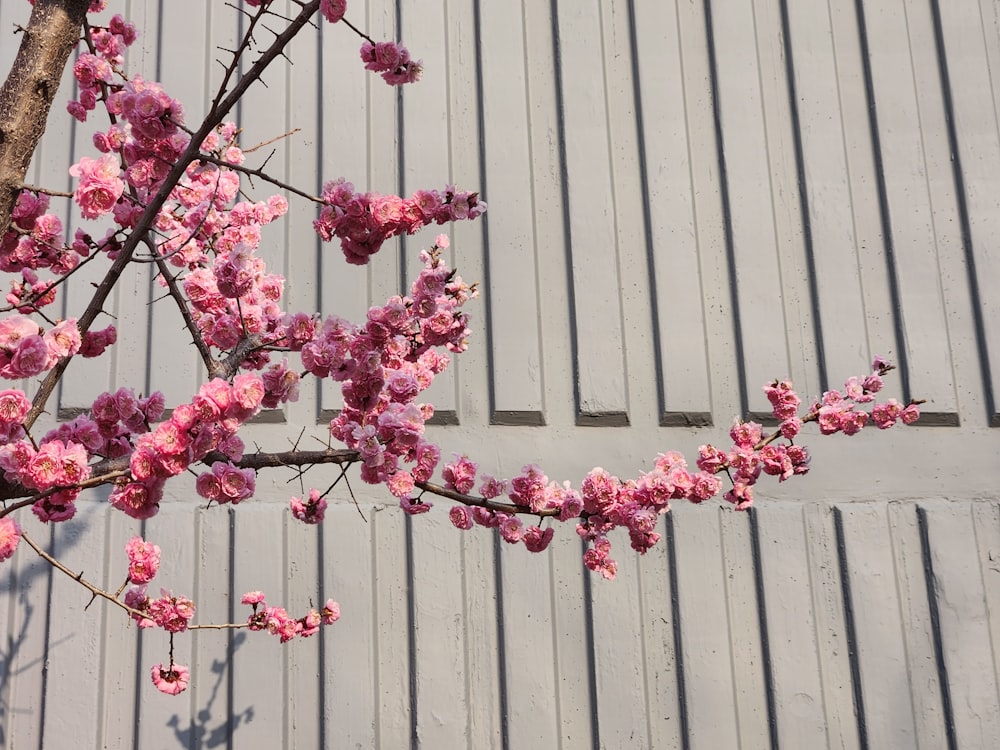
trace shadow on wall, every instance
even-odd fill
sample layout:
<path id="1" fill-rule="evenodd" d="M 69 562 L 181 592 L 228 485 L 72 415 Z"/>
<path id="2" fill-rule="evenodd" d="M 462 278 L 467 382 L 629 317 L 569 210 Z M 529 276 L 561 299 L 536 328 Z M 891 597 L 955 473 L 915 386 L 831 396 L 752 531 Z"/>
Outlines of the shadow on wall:
<path id="1" fill-rule="evenodd" d="M 22 612 L 21 626 L 16 634 L 8 634 L 4 646 L 0 651 L 0 746 L 7 746 L 7 729 L 5 719 L 14 709 L 9 702 L 11 678 L 27 671 L 41 668 L 43 656 L 20 666 L 17 670 L 13 672 L 13 665 L 19 649 L 24 642 L 29 631 L 35 608 L 30 605 L 26 588 L 20 588 L 18 595 L 19 604 L 18 609 Z M 39 578 L 44 569 L 41 565 L 32 565 L 29 577 Z M 5 597 L 9 600 L 10 594 Z"/>
<path id="2" fill-rule="evenodd" d="M 246 641 L 247 634 L 241 632 L 230 638 L 225 658 L 213 660 L 211 671 L 215 678 L 206 705 L 197 712 L 195 719 L 189 719 L 187 727 L 182 726 L 182 717 L 176 713 L 167 721 L 167 726 L 171 728 L 180 746 L 184 748 L 201 748 L 228 747 L 235 731 L 245 722 L 249 724 L 254 718 L 254 709 L 252 705 L 237 713 L 231 712 L 216 722 L 213 717 L 212 708 L 220 699 L 223 706 L 232 701 L 232 675 L 230 667 L 236 652 Z"/>
<path id="3" fill-rule="evenodd" d="M 15 706 L 11 704 L 10 692 L 13 679 L 23 674 L 36 672 L 41 676 L 43 692 L 45 686 L 44 663 L 50 650 L 68 639 L 65 637 L 53 643 L 48 643 L 49 633 L 44 621 L 32 626 L 36 610 L 29 593 L 50 582 L 52 571 L 42 559 L 38 558 L 19 569 L 14 566 L 12 560 L 7 562 L 6 590 L 0 596 L 0 600 L 6 604 L 9 628 L 13 613 L 19 613 L 19 625 L 15 632 L 8 631 L 3 645 L 0 649 L 0 747 L 8 744 L 8 718 L 14 714 L 41 710 L 38 706 Z M 30 641 L 29 636 L 33 631 L 44 632 L 45 646 L 37 657 L 13 669 L 19 653 Z M 80 534 L 60 540 L 65 550 L 75 546 L 81 538 Z M 34 554 L 25 544 L 16 554 Z M 51 548 L 51 529 L 49 529 L 47 544 Z M 17 605 L 12 603 L 16 591 Z"/>

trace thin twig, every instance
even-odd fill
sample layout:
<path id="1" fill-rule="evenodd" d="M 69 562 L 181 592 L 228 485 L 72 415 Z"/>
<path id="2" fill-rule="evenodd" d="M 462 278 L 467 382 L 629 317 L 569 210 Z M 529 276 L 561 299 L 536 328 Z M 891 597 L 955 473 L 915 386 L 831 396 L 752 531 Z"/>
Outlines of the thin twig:
<path id="1" fill-rule="evenodd" d="M 231 163 L 213 156 L 203 154 L 198 158 L 202 161 L 210 163 L 242 173 L 252 177 L 257 177 L 278 187 L 313 202 L 325 205 L 326 201 L 270 176 L 264 172 L 262 168 L 255 169 Z"/>
<path id="2" fill-rule="evenodd" d="M 295 128 L 283 134 L 261 142 L 251 147 L 241 149 L 244 154 L 251 153 L 262 147 L 300 132 L 301 128 Z"/>
<path id="3" fill-rule="evenodd" d="M 83 576 L 83 572 L 74 573 L 58 560 L 46 552 L 26 533 L 22 531 L 21 538 L 41 557 L 54 567 L 59 570 L 90 591 L 93 596 L 103 598 L 118 606 L 130 615 L 147 618 L 147 614 L 132 608 L 117 599 L 109 593 L 89 582 Z"/>
<path id="4" fill-rule="evenodd" d="M 25 183 L 21 183 L 21 189 L 36 193 L 40 193 L 54 197 L 72 198 L 74 193 L 62 191 L 58 191 L 29 184 Z"/>
<path id="5" fill-rule="evenodd" d="M 156 258 L 156 264 L 167 285 L 170 296 L 174 299 L 188 331 L 210 375 L 214 376 L 217 364 L 192 315 L 187 303 L 176 281 L 176 276 L 172 275 L 165 261 L 161 258 Z"/>

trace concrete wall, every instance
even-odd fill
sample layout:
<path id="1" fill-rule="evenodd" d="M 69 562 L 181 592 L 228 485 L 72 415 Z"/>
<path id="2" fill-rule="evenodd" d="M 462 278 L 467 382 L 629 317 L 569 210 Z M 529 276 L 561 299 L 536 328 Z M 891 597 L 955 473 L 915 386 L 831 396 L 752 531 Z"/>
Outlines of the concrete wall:
<path id="1" fill-rule="evenodd" d="M 204 631 L 177 640 L 176 659 L 192 666 L 192 687 L 176 700 L 156 693 L 148 667 L 166 657 L 166 635 L 136 630 L 23 548 L 0 571 L 0 739 L 10 747 L 651 748 L 986 748 L 1000 745 L 1000 492 L 1000 295 L 1000 8 L 988 0 L 522 0 L 353 0 L 347 16 L 377 39 L 399 36 L 425 64 L 424 80 L 400 93 L 360 70 L 357 38 L 340 26 L 304 33 L 238 112 L 245 146 L 300 130 L 250 156 L 277 177 L 312 191 L 342 174 L 360 189 L 406 193 L 451 182 L 480 191 L 491 207 L 484 221 L 454 226 L 452 258 L 465 278 L 483 280 L 483 296 L 473 307 L 474 343 L 432 391 L 443 452 L 467 452 L 487 471 L 508 477 L 534 461 L 554 479 L 579 479 L 595 464 L 626 477 L 649 468 L 658 452 L 724 442 L 732 416 L 769 411 L 760 384 L 789 375 L 804 395 L 835 388 L 881 353 L 901 366 L 887 381 L 894 393 L 928 400 L 920 426 L 852 437 L 808 435 L 814 471 L 781 485 L 762 482 L 752 515 L 721 507 L 678 507 L 661 522 L 664 541 L 642 559 L 616 537 L 619 580 L 609 584 L 586 573 L 573 529 L 560 528 L 551 552 L 537 556 L 501 543 L 482 528 L 465 534 L 450 527 L 443 501 L 428 515 L 407 520 L 386 494 L 353 482 L 359 509 L 344 490 L 318 531 L 291 520 L 285 503 L 300 487 L 290 472 L 261 475 L 259 498 L 233 509 L 204 509 L 188 486 L 177 488 L 158 516 L 140 527 L 93 496 L 72 522 L 50 530 L 24 520 L 69 566 L 115 589 L 124 575 L 123 543 L 140 530 L 164 549 L 162 585 L 194 597 L 202 621 L 241 619 L 240 594 L 258 588 L 296 612 L 332 596 L 342 604 L 344 619 L 319 637 L 286 645 L 241 631 Z M 98 391 L 124 384 L 164 391 L 169 404 L 187 400 L 203 377 L 179 319 L 140 266 L 113 300 L 121 337 L 113 358 L 73 365 L 58 398 L 61 415 L 87 406 Z M 289 220 L 266 230 L 264 256 L 288 278 L 288 307 L 360 318 L 369 305 L 400 290 L 435 231 L 389 246 L 365 269 L 344 265 L 338 247 L 320 246 L 310 227 L 314 207 L 294 200 Z M 110 0 L 143 34 L 128 64 L 182 99 L 193 122 L 209 100 L 241 26 L 237 12 L 224 2 Z M 248 444 L 275 451 L 322 434 L 339 393 L 308 384 L 299 402 L 253 426 Z M 30 179 L 54 188 L 69 187 L 66 166 L 89 152 L 92 128 L 56 114 Z M 0 7 L 2 69 L 16 50 L 11 24 L 27 19 L 28 4 L 7 0 Z M 317 468 L 303 481 L 325 488 L 337 475 Z M 88 292 L 79 284 L 65 296 L 69 315 Z"/>

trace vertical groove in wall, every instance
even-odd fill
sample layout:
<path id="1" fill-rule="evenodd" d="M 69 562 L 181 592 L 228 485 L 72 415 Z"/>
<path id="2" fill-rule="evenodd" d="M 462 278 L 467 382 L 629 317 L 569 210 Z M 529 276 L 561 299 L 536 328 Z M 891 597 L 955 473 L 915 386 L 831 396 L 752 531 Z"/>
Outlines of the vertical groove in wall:
<path id="1" fill-rule="evenodd" d="M 640 188 L 642 196 L 642 209 L 647 275 L 650 281 L 649 288 L 649 303 L 653 334 L 652 338 L 658 414 L 662 422 L 666 412 L 666 401 L 664 388 L 662 344 L 661 339 L 663 333 L 659 327 L 659 308 L 655 269 L 654 245 L 652 231 L 652 213 L 650 203 L 650 187 L 646 154 L 646 139 L 643 115 L 642 94 L 640 82 L 638 42 L 637 38 L 634 0 L 628 0 L 629 44 L 632 59 L 631 66 L 637 140 L 637 156 Z"/>
<path id="2" fill-rule="evenodd" d="M 478 153 L 480 168 L 480 192 L 488 196 L 488 176 L 486 166 L 486 143 L 485 112 L 483 92 L 482 24 L 480 0 L 473 0 L 474 40 L 476 76 L 476 91 L 477 125 L 479 130 Z M 496 372 L 494 348 L 494 339 L 495 335 L 493 315 L 492 294 L 485 294 L 483 299 L 485 330 L 485 351 L 487 360 L 488 404 L 489 419 L 492 424 L 496 410 Z M 486 290 L 491 290 L 490 262 L 491 254 L 489 228 L 489 212 L 478 221 L 483 239 L 482 264 L 483 286 Z"/>
<path id="3" fill-rule="evenodd" d="M 877 111 L 869 45 L 863 0 L 855 0 L 860 50 L 869 120 L 869 125 L 878 197 L 880 219 L 887 269 L 890 296 L 894 315 L 893 324 L 897 348 L 896 354 L 904 403 L 911 399 L 908 355 L 903 328 L 902 311 L 894 244 Z"/>
<path id="4" fill-rule="evenodd" d="M 717 58 L 712 19 L 712 0 L 704 0 L 706 44 L 709 67 L 709 76 L 713 117 L 717 149 L 717 160 L 719 172 L 719 188 L 723 219 L 726 255 L 730 285 L 730 302 L 733 325 L 740 409 L 745 415 L 749 410 L 744 345 L 740 312 L 732 217 L 722 121 L 721 103 L 719 99 L 719 87 Z"/>
<path id="5" fill-rule="evenodd" d="M 670 586 L 671 612 L 675 661 L 675 674 L 677 689 L 681 744 L 682 750 L 690 750 L 690 726 L 688 712 L 684 666 L 678 573 L 673 515 L 668 512 L 665 516 L 665 542 L 667 546 L 668 573 Z"/>
<path id="6" fill-rule="evenodd" d="M 235 700 L 235 677 L 232 665 L 232 658 L 236 648 L 236 633 L 231 629 L 226 630 L 226 650 L 228 666 L 226 673 L 225 697 L 226 701 L 226 734 L 227 740 L 231 745 L 233 734 L 236 728 L 234 720 L 233 708 Z M 228 584 L 229 596 L 227 617 L 229 622 L 235 622 L 236 614 L 236 601 L 235 572 L 237 565 L 236 559 L 235 514 L 233 506 L 229 505 L 226 509 L 228 523 L 227 527 L 229 547 L 228 572 Z"/>
<path id="7" fill-rule="evenodd" d="M 319 741 L 320 747 L 328 747 L 325 710 L 327 698 L 325 667 L 327 663 L 326 633 L 328 628 L 320 628 L 318 647 L 318 682 L 317 713 Z M 316 554 L 317 588 L 320 593 L 321 606 L 325 606 L 328 596 L 324 562 L 325 558 L 325 535 L 318 524 L 316 528 L 317 542 Z M 375 527 L 377 515 L 373 511 L 371 515 L 370 536 L 372 543 L 372 555 L 374 559 L 377 551 Z M 374 718 L 376 737 L 380 728 L 377 714 Z M 376 623 L 372 637 L 376 644 L 379 636 Z M 377 598 L 377 587 L 372 586 L 373 605 Z M 373 668 L 377 670 L 378 660 L 374 659 Z M 374 703 L 377 713 L 379 706 L 377 699 Z M 236 596 L 230 596 L 230 603 L 234 602 Z M 228 713 L 232 715 L 231 706 Z"/>
<path id="8" fill-rule="evenodd" d="M 850 665 L 854 708 L 860 746 L 864 750 L 869 750 L 868 735 L 860 671 L 860 661 L 850 579 L 842 514 L 839 508 L 834 507 L 833 513 L 839 572 L 841 581 L 841 592 L 845 623 L 848 654 Z"/>
<path id="9" fill-rule="evenodd" d="M 565 107 L 562 82 L 563 78 L 560 37 L 558 18 L 558 0 L 551 0 L 551 22 L 554 86 L 556 99 L 559 171 L 561 190 L 563 227 L 565 242 L 568 317 L 570 329 L 570 350 L 572 361 L 572 372 L 574 412 L 578 421 L 581 415 L 580 366 L 575 291 L 575 283 L 573 275 L 573 255 L 568 186 L 568 175 L 566 139 Z"/>
<path id="10" fill-rule="evenodd" d="M 405 556 L 407 585 L 406 594 L 407 620 L 407 663 L 409 671 L 408 695 L 410 741 L 411 750 L 417 750 L 420 746 L 418 728 L 418 697 L 416 623 L 416 608 L 414 578 L 415 572 L 413 553 L 414 549 L 412 522 L 412 516 L 405 514 Z"/>
<path id="11" fill-rule="evenodd" d="M 588 690 L 591 710 L 590 714 L 592 744 L 593 750 L 601 750 L 598 694 L 597 687 L 593 599 L 591 576 L 588 570 L 583 577 L 583 611 L 585 624 L 588 684 Z M 581 538 L 581 559 L 586 552 L 587 548 L 587 541 Z"/>
<path id="12" fill-rule="evenodd" d="M 47 584 L 45 599 L 46 603 L 45 612 L 44 640 L 43 653 L 49 654 L 51 645 L 51 626 L 53 613 L 59 610 L 53 600 L 53 578 L 56 570 L 50 567 L 46 578 Z M 50 693 L 48 688 L 49 680 L 48 658 L 41 664 L 41 694 L 42 698 L 39 708 L 39 748 L 45 748 L 45 735 L 47 708 Z M 137 746 L 138 733 L 138 700 L 135 704 L 135 728 L 133 736 L 133 747 Z M 55 532 L 58 527 L 56 524 L 49 524 L 49 550 L 54 549 L 53 543 Z M 136 671 L 138 688 L 138 668 Z"/>
<path id="13" fill-rule="evenodd" d="M 327 25 L 321 23 L 317 32 L 316 58 L 315 62 L 316 100 L 319 103 L 316 108 L 316 119 L 314 123 L 316 138 L 317 162 L 320 167 L 316 171 L 313 187 L 317 196 L 322 195 L 323 171 L 322 166 L 325 162 L 327 142 L 323 125 L 324 98 L 323 93 L 325 84 L 324 67 L 324 30 Z M 314 253 L 314 270 L 317 280 L 323 280 L 323 244 L 318 234 L 313 231 L 312 238 Z M 316 379 L 313 408 L 316 422 L 321 422 L 323 409 L 322 379 Z M 315 294 L 316 311 L 324 311 L 323 283 L 317 283 Z M 370 125 L 366 122 L 366 135 Z M 321 732 L 325 735 L 325 722 Z"/>
<path id="14" fill-rule="evenodd" d="M 397 167 L 397 191 L 401 194 L 405 192 L 405 116 L 403 102 L 404 86 L 396 86 Z M 398 272 L 398 289 L 400 294 L 404 293 L 407 285 L 406 272 L 406 257 L 407 243 L 406 234 L 399 237 Z M 402 25 L 402 2 L 397 2 L 395 8 L 395 34 L 397 43 L 401 43 Z M 407 522 L 407 529 L 409 534 L 410 526 Z"/>
<path id="15" fill-rule="evenodd" d="M 496 635 L 498 670 L 498 689 L 499 695 L 501 746 L 502 750 L 509 750 L 510 745 L 508 711 L 509 713 L 506 647 L 506 634 L 503 589 L 503 572 L 501 562 L 501 552 L 500 537 L 499 533 L 493 533 L 493 559 L 494 589 L 496 600 L 496 609 L 497 631 Z"/>
<path id="16" fill-rule="evenodd" d="M 981 372 L 988 424 L 992 427 L 1000 427 L 1000 413 L 997 409 L 987 342 L 979 282 L 977 274 L 966 188 L 958 141 L 951 82 L 943 33 L 939 0 L 930 0 L 940 81 L 945 112 L 945 120 L 949 145 L 957 208 L 959 216 L 963 254 L 965 260 L 971 305 Z"/>
<path id="17" fill-rule="evenodd" d="M 944 722 L 949 750 L 957 750 L 958 745 L 955 727 L 955 721 L 942 635 L 937 593 L 936 578 L 933 567 L 933 560 L 930 547 L 927 514 L 923 507 L 917 506 L 916 511 L 920 540 L 928 607 L 930 616 L 935 657 L 944 716 Z"/>
<path id="18" fill-rule="evenodd" d="M 768 721 L 768 734 L 772 750 L 778 750 L 779 746 L 777 727 L 777 709 L 767 616 L 765 591 L 759 531 L 756 512 L 751 507 L 748 512 L 752 560 L 763 665 L 763 672 Z"/>
<path id="19" fill-rule="evenodd" d="M 788 0 L 780 0 L 781 27 L 783 42 L 783 54 L 785 66 L 797 176 L 799 204 L 802 221 L 803 240 L 806 258 L 811 309 L 814 319 L 814 336 L 820 387 L 821 392 L 828 390 L 828 370 L 825 351 L 821 310 L 819 300 L 818 282 L 812 228 L 812 224 L 806 174 L 801 122 L 798 105 L 798 98 L 788 8 Z"/>

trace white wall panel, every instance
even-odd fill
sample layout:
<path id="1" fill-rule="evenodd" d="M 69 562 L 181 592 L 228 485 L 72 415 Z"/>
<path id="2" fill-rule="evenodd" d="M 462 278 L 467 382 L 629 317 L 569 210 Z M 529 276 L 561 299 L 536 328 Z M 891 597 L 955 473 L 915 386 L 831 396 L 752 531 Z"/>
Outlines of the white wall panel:
<path id="1" fill-rule="evenodd" d="M 610 584 L 584 570 L 573 526 L 559 527 L 551 550 L 538 556 L 495 540 L 492 531 L 451 529 L 444 500 L 427 516 L 406 520 L 386 491 L 354 483 L 360 511 L 339 487 L 319 530 L 292 521 L 286 501 L 302 489 L 281 471 L 260 475 L 258 498 L 228 509 L 206 508 L 186 489 L 174 490 L 158 516 L 142 526 L 111 510 L 96 492 L 54 537 L 26 513 L 24 528 L 87 578 L 116 589 L 125 569 L 124 542 L 141 529 L 164 549 L 163 585 L 196 598 L 199 621 L 244 620 L 243 592 L 258 588 L 295 615 L 336 598 L 344 617 L 316 638 L 288 644 L 244 630 L 206 630 L 177 637 L 174 656 L 192 668 L 192 688 L 175 700 L 150 685 L 149 666 L 167 658 L 165 633 L 143 632 L 67 579 L 21 548 L 0 572 L 0 744 L 16 747 L 467 747 L 471 748 L 988 747 L 1000 745 L 1000 585 L 994 580 L 1000 548 L 998 391 L 996 174 L 1000 165 L 1000 107 L 990 73 L 1000 71 L 1000 16 L 992 3 L 975 0 L 799 3 L 788 0 L 549 2 L 351 0 L 347 17 L 377 39 L 400 39 L 425 65 L 424 80 L 399 92 L 361 69 L 358 37 L 341 25 L 306 29 L 239 111 L 245 147 L 301 129 L 249 155 L 248 162 L 316 195 L 323 182 L 343 175 L 362 191 L 410 193 L 420 187 L 478 189 L 491 208 L 485 218 L 389 242 L 367 268 L 344 265 L 338 244 L 320 244 L 310 227 L 316 205 L 290 196 L 289 219 L 264 230 L 262 253 L 287 280 L 288 307 L 358 320 L 417 273 L 417 253 L 442 229 L 454 235 L 449 256 L 467 281 L 483 281 L 482 299 L 471 303 L 472 345 L 430 395 L 440 414 L 430 433 L 444 453 L 467 452 L 486 471 L 510 477 L 529 461 L 576 483 L 595 464 L 624 477 L 649 469 L 657 452 L 722 442 L 735 411 L 767 414 L 761 383 L 792 375 L 806 400 L 864 370 L 875 353 L 900 361 L 903 386 L 933 415 L 920 426 L 850 438 L 804 438 L 815 458 L 809 476 L 760 486 L 753 518 L 724 507 L 678 508 L 659 524 L 664 540 L 643 558 L 613 535 L 620 579 Z M 121 333 L 111 358 L 74 363 L 48 423 L 120 385 L 164 389 L 169 406 L 188 399 L 204 376 L 171 304 L 140 265 L 107 306 Z M 137 21 L 143 39 L 128 64 L 183 98 L 190 124 L 207 104 L 243 22 L 227 3 L 110 1 Z M 250 431 L 247 444 L 275 451 L 319 438 L 340 401 L 339 384 L 304 382 L 301 400 Z M 66 190 L 66 166 L 89 152 L 94 123 L 72 124 L 63 113 L 69 75 L 28 179 Z M 0 66 L 14 58 L 12 24 L 27 19 L 28 3 L 0 6 Z M 63 297 L 72 315 L 104 270 L 95 263 Z M 279 189 L 255 179 L 250 196 L 264 198 Z"/>

